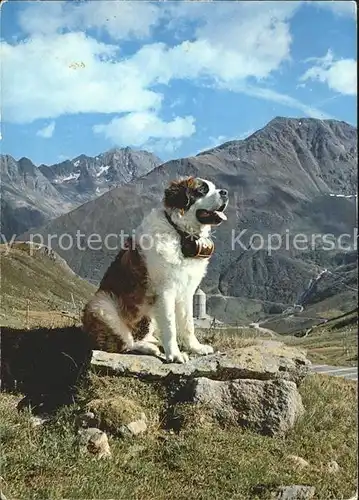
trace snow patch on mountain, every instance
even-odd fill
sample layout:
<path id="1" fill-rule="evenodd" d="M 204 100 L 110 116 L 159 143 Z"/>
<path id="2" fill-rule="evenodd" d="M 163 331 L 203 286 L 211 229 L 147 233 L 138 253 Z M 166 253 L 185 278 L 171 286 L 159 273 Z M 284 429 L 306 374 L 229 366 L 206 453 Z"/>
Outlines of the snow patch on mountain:
<path id="1" fill-rule="evenodd" d="M 53 183 L 58 184 L 74 180 L 78 180 L 80 176 L 80 173 L 73 173 L 68 176 L 64 177 L 58 177 L 58 178 L 53 180 Z"/>
<path id="2" fill-rule="evenodd" d="M 106 172 L 107 172 L 110 167 L 110 165 L 105 165 L 107 166 L 101 165 L 98 172 L 96 173 L 96 177 L 99 177 Z"/>
<path id="3" fill-rule="evenodd" d="M 338 194 L 333 193 L 329 193 L 329 196 L 332 197 L 343 198 L 347 198 L 351 199 L 352 198 L 356 198 L 357 196 L 357 194 L 350 195 Z"/>

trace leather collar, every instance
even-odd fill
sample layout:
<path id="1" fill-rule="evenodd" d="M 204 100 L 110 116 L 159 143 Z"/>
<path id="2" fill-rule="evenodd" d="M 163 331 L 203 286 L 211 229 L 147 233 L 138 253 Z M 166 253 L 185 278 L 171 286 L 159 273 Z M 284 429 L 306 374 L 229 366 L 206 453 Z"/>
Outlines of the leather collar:
<path id="1" fill-rule="evenodd" d="M 176 230 L 180 237 L 181 243 L 181 250 L 184 257 L 189 258 L 210 258 L 214 251 L 214 243 L 212 239 L 208 237 L 202 237 L 195 235 L 189 233 L 181 230 L 172 220 L 166 211 L 164 211 L 165 216 L 170 225 Z"/>

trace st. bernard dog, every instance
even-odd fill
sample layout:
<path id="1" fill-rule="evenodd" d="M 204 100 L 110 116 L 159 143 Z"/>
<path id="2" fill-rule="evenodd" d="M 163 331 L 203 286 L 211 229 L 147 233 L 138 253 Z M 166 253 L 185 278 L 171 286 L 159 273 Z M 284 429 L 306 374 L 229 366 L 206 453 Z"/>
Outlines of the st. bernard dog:
<path id="1" fill-rule="evenodd" d="M 193 316 L 193 296 L 205 273 L 215 245 L 210 237 L 211 226 L 217 226 L 227 219 L 224 213 L 228 203 L 228 192 L 223 189 L 218 189 L 211 181 L 191 177 L 171 182 L 164 195 L 164 206 L 153 210 L 145 217 L 135 232 L 135 236 L 127 241 L 126 247 L 121 250 L 106 272 L 95 295 L 86 305 L 83 314 L 83 327 L 94 340 L 94 348 L 110 352 L 124 352 L 135 351 L 158 356 L 162 355 L 157 344 L 161 342 L 167 362 L 185 363 L 188 359 L 188 352 L 200 355 L 210 354 L 214 351 L 211 346 L 200 343 L 195 336 Z"/>

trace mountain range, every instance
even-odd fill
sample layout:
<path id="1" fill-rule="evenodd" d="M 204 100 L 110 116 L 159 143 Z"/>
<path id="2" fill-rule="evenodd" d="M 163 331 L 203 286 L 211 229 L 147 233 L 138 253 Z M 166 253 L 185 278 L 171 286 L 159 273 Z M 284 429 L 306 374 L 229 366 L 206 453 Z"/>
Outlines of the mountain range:
<path id="1" fill-rule="evenodd" d="M 50 166 L 44 165 L 36 166 L 27 158 L 22 158 L 17 161 L 9 155 L 1 155 L 0 159 L 1 175 L 1 203 L 2 219 L 1 232 L 6 238 L 10 238 L 14 234 L 19 234 L 32 227 L 38 226 L 59 215 L 69 212 L 78 206 L 95 198 L 113 188 L 131 181 L 145 174 L 163 162 L 158 157 L 146 151 L 135 151 L 130 148 L 114 149 L 94 157 L 84 155 Z"/>
<path id="2" fill-rule="evenodd" d="M 192 175 L 206 178 L 229 190 L 228 220 L 214 232 L 216 250 L 202 287 L 209 295 L 209 311 L 220 319 L 234 320 L 250 312 L 258 317 L 274 310 L 279 311 L 296 302 L 311 281 L 325 267 L 335 270 L 337 254 L 343 255 L 355 251 L 357 154 L 357 129 L 345 122 L 307 118 L 297 119 L 277 117 L 245 140 L 231 141 L 192 157 L 169 161 L 156 167 L 149 172 L 103 194 L 71 211 L 47 222 L 34 231 L 43 236 L 45 245 L 47 236 L 65 233 L 76 240 L 76 233 L 81 232 L 81 241 L 86 250 L 76 245 L 67 250 L 61 249 L 57 240 L 52 240 L 52 246 L 79 275 L 95 283 L 99 281 L 108 265 L 117 253 L 116 248 L 89 249 L 85 239 L 94 232 L 103 239 L 109 234 L 131 233 L 150 209 L 162 202 L 163 190 L 169 181 L 178 177 Z M 313 239 L 315 234 L 324 235 L 332 242 L 342 233 L 348 233 L 346 248 L 327 252 L 323 238 Z M 293 239 L 298 232 L 306 236 L 308 243 L 306 248 L 295 248 Z M 270 239 L 276 233 L 275 244 L 282 238 L 281 248 L 275 250 L 270 248 Z M 20 238 L 29 238 L 29 231 Z"/>

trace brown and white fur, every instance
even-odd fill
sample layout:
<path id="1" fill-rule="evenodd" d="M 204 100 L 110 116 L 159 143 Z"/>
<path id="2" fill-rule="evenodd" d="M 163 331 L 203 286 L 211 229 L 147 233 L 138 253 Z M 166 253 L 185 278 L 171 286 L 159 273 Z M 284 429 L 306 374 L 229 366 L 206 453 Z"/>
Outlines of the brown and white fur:
<path id="1" fill-rule="evenodd" d="M 213 352 L 213 348 L 198 341 L 194 333 L 193 310 L 193 296 L 205 274 L 209 262 L 209 258 L 187 258 L 182 254 L 179 234 L 166 218 L 165 211 L 179 229 L 193 235 L 209 237 L 211 225 L 217 225 L 227 218 L 222 214 L 228 203 L 227 191 L 216 188 L 212 182 L 197 178 L 188 178 L 172 182 L 165 191 L 164 207 L 154 209 L 143 219 L 127 249 L 122 249 L 105 274 L 95 295 L 86 305 L 83 315 L 83 327 L 91 336 L 95 342 L 96 348 L 112 352 L 138 351 L 146 354 L 161 355 L 158 345 L 161 341 L 167 361 L 183 363 L 189 359 L 187 353 L 205 355 Z"/>

